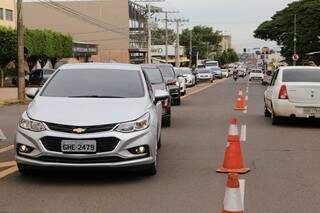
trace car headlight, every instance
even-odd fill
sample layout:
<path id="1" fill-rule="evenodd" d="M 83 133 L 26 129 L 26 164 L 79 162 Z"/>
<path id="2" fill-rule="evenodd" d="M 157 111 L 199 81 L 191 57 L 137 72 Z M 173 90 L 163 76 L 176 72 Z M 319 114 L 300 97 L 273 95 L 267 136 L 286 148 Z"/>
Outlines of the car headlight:
<path id="1" fill-rule="evenodd" d="M 37 132 L 45 131 L 46 129 L 46 128 L 42 122 L 37 121 L 26 118 L 21 118 L 19 122 L 19 126 L 24 129 L 32 131 Z"/>
<path id="2" fill-rule="evenodd" d="M 138 131 L 140 131 L 148 128 L 150 124 L 150 115 L 151 114 L 147 113 L 141 117 L 140 118 L 136 120 L 131 122 L 123 123 L 119 124 L 119 125 L 116 129 L 116 131 L 120 132 L 127 133 Z"/>

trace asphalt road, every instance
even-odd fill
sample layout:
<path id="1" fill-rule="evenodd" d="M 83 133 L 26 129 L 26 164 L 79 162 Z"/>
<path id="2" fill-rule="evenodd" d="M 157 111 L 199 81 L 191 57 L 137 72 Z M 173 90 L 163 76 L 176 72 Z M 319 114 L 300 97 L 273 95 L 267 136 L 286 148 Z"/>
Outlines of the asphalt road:
<path id="1" fill-rule="evenodd" d="M 238 117 L 240 125 L 247 126 L 246 139 L 242 144 L 242 149 L 246 165 L 251 168 L 251 172 L 240 177 L 246 180 L 245 199 L 245 212 L 260 213 L 311 213 L 318 212 L 320 208 L 320 185 L 318 184 L 320 171 L 320 155 L 319 122 L 301 120 L 286 122 L 280 126 L 272 126 L 271 121 L 263 116 L 263 94 L 265 87 L 257 83 L 250 83 L 248 94 L 246 93 L 247 81 L 241 79 L 236 83 L 230 79 L 199 92 L 183 99 L 182 105 L 173 109 L 173 118 L 172 127 L 163 130 L 162 140 L 163 144 L 160 155 L 160 168 L 158 174 L 154 177 L 144 177 L 127 173 L 94 172 L 90 171 L 74 172 L 62 171 L 43 175 L 28 177 L 22 177 L 16 172 L 0 179 L 0 212 L 104 212 L 121 213 L 125 212 L 136 213 L 194 213 L 221 212 L 226 180 L 226 175 L 214 172 L 222 163 L 230 117 Z M 0 143 L 0 149 L 12 143 L 15 123 L 25 106 L 0 107 L 0 128 L 7 134 L 9 141 Z M 237 93 L 241 87 L 248 97 L 248 113 L 237 112 L 233 110 Z M 13 151 L 0 153 L 0 162 L 13 159 Z"/>

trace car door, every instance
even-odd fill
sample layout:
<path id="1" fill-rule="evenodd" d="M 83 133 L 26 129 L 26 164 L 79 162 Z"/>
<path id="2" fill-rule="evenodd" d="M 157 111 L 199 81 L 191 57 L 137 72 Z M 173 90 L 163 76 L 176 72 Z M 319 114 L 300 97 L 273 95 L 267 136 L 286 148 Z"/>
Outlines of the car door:
<path id="1" fill-rule="evenodd" d="M 272 100 L 274 92 L 276 82 L 279 72 L 279 70 L 276 70 L 272 78 L 270 85 L 265 92 L 265 103 L 268 109 L 271 110 L 272 108 Z"/>

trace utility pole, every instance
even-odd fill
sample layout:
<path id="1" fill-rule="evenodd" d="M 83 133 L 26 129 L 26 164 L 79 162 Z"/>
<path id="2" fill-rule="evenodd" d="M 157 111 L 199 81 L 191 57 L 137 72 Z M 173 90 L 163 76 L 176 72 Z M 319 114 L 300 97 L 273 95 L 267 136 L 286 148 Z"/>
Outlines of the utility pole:
<path id="1" fill-rule="evenodd" d="M 297 16 L 295 13 L 294 18 L 294 40 L 293 38 L 294 44 L 294 55 L 297 54 Z M 293 60 L 293 65 L 296 66 L 296 62 L 297 61 Z"/>
<path id="2" fill-rule="evenodd" d="M 176 41 L 176 46 L 175 55 L 176 53 L 175 65 L 176 67 L 180 67 L 180 50 L 179 52 L 180 48 L 180 28 L 181 24 L 185 22 L 189 22 L 189 20 L 188 19 L 184 19 L 180 18 L 178 19 L 168 20 L 171 22 L 175 22 L 176 24 L 176 32 L 177 36 Z"/>
<path id="3" fill-rule="evenodd" d="M 24 101 L 25 99 L 25 79 L 24 60 L 24 30 L 22 12 L 22 0 L 17 0 L 17 28 L 18 48 L 18 58 L 17 62 L 18 66 L 18 97 L 19 101 Z"/>
<path id="4" fill-rule="evenodd" d="M 154 2 L 163 2 L 166 0 L 137 0 L 134 2 L 143 2 L 147 3 L 147 21 L 148 19 L 147 23 L 148 37 L 148 62 L 150 65 L 151 61 L 151 52 L 152 40 L 151 23 L 151 15 L 152 17 L 151 11 L 152 13 L 151 8 L 151 4 L 149 3 Z"/>
<path id="5" fill-rule="evenodd" d="M 168 34 L 168 21 L 169 21 L 168 17 L 168 13 L 179 13 L 179 11 L 164 11 L 165 15 L 165 20 L 164 18 L 165 24 L 165 59 L 167 64 L 169 60 L 168 51 L 168 44 L 169 46 L 168 42 L 169 44 L 168 39 L 169 41 Z"/>
<path id="6" fill-rule="evenodd" d="M 190 30 L 190 37 L 189 52 L 190 57 L 189 61 L 190 59 L 189 63 L 189 67 L 192 68 L 192 62 L 193 56 L 192 58 L 193 54 L 192 56 L 193 52 L 192 50 L 193 46 L 192 39 L 193 33 L 192 35 L 192 30 Z"/>

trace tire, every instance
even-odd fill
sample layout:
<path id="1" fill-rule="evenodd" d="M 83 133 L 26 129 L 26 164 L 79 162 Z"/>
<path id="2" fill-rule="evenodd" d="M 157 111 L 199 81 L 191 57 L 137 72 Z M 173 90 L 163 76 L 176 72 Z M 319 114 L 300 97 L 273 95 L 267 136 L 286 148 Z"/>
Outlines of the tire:
<path id="1" fill-rule="evenodd" d="M 31 175 L 35 173 L 35 170 L 31 167 L 33 166 L 26 165 L 19 163 L 17 163 L 17 165 L 19 172 L 22 176 L 27 176 Z"/>
<path id="2" fill-rule="evenodd" d="M 170 127 L 171 125 L 171 116 L 169 116 L 164 118 L 163 117 L 162 123 L 162 127 Z"/>
<path id="3" fill-rule="evenodd" d="M 272 125 L 279 125 L 281 121 L 280 117 L 276 116 L 272 113 L 271 116 Z"/>
<path id="4" fill-rule="evenodd" d="M 181 104 L 181 99 L 180 98 L 175 100 L 174 101 L 174 105 L 180 106 Z"/>
<path id="5" fill-rule="evenodd" d="M 271 113 L 269 111 L 265 105 L 265 107 L 264 116 L 267 117 L 271 117 Z"/>

